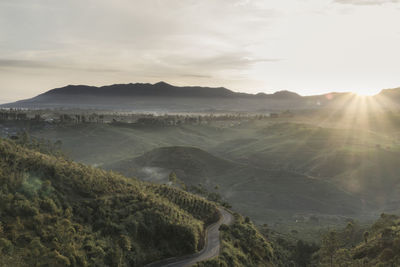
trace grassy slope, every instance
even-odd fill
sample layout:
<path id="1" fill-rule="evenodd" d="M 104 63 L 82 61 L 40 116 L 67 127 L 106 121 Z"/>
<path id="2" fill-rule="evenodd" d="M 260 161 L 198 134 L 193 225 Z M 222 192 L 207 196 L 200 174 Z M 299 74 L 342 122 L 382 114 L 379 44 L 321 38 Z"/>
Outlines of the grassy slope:
<path id="1" fill-rule="evenodd" d="M 216 219 L 217 213 L 215 205 L 200 198 L 176 189 L 144 183 L 80 164 L 40 153 L 17 146 L 13 142 L 0 139 L 0 241 L 1 265 L 9 266 L 11 262 L 15 265 L 43 266 L 83 266 L 87 265 L 140 266 L 144 263 L 170 256 L 180 255 L 194 252 L 202 246 L 203 225 Z"/>
<path id="2" fill-rule="evenodd" d="M 226 159 L 253 167 L 250 171 L 244 169 L 232 171 L 229 176 L 228 186 L 239 188 L 240 183 L 250 183 L 254 180 L 271 183 L 278 181 L 290 191 L 279 190 L 282 194 L 291 193 L 296 189 L 291 184 L 291 180 L 271 179 L 267 172 L 273 171 L 283 174 L 277 177 L 301 177 L 308 176 L 333 183 L 341 188 L 346 200 L 351 193 L 361 200 L 364 208 L 373 206 L 382 210 L 395 208 L 399 200 L 397 174 L 400 170 L 399 144 L 396 135 L 396 127 L 391 120 L 386 120 L 384 130 L 392 125 L 390 135 L 370 130 L 327 128 L 312 125 L 312 119 L 295 118 L 285 124 L 285 119 L 262 121 L 222 122 L 209 125 L 188 125 L 176 127 L 146 127 L 138 128 L 100 125 L 63 126 L 34 132 L 38 136 L 55 140 L 60 139 L 64 142 L 63 148 L 75 159 L 82 162 L 99 165 L 127 160 L 159 147 L 172 146 L 195 146 Z M 272 203 L 270 198 L 264 198 L 258 201 L 259 208 L 250 210 L 252 214 L 258 214 L 265 202 Z M 314 197 L 312 189 L 307 189 L 303 197 Z M 231 201 L 245 194 L 230 194 Z M 321 119 L 317 119 L 319 125 L 333 125 L 329 120 L 320 124 Z M 321 191 L 318 201 L 326 202 Z M 219 180 L 227 180 L 228 175 L 221 175 Z M 257 181 L 254 187 L 261 188 Z M 359 204 L 354 201 L 354 207 Z M 308 199 L 302 201 L 307 204 Z M 342 203 L 347 206 L 348 201 Z M 249 177 L 255 177 L 252 181 Z"/>
<path id="3" fill-rule="evenodd" d="M 160 129 L 159 127 L 140 127 L 136 128 L 107 125 L 101 125 L 88 124 L 84 125 L 56 126 L 50 128 L 46 128 L 39 131 L 34 131 L 35 136 L 53 140 L 59 139 L 63 141 L 63 149 L 76 160 L 89 164 L 96 164 L 100 165 L 141 155 L 146 152 L 154 148 L 172 145 L 200 146 L 204 145 L 209 147 L 215 145 L 221 137 L 217 137 L 219 132 L 217 128 L 213 127 L 205 127 L 200 129 L 189 127 L 165 127 Z"/>
<path id="4" fill-rule="evenodd" d="M 368 236 L 366 240 L 362 241 L 363 237 L 359 238 L 358 243 L 349 245 L 348 241 L 356 234 L 352 227 L 347 227 L 341 232 L 336 232 L 335 237 L 337 246 L 335 247 L 332 259 L 333 263 L 333 266 L 364 266 L 369 267 L 376 266 L 380 267 L 393 266 L 399 266 L 400 262 L 400 217 L 395 215 L 382 214 L 381 216 L 373 225 L 366 229 Z M 330 266 L 330 258 L 323 246 L 319 252 L 315 256 L 315 262 L 320 266 Z"/>
<path id="5" fill-rule="evenodd" d="M 322 128 L 304 124 L 282 123 L 267 126 L 259 130 L 263 137 L 234 148 L 229 144 L 221 144 L 215 149 L 222 155 L 227 155 L 236 160 L 248 163 L 261 168 L 290 170 L 333 182 L 348 192 L 359 196 L 366 202 L 371 202 L 380 207 L 387 207 L 391 201 L 399 202 L 396 189 L 399 185 L 397 174 L 400 170 L 400 154 L 398 145 L 393 138 L 375 133 L 358 130 L 349 131 L 337 129 Z"/>
<path id="6" fill-rule="evenodd" d="M 142 168 L 149 167 L 153 167 L 162 168 L 169 171 L 164 172 L 164 177 L 163 181 L 166 182 L 168 177 L 168 173 L 172 171 L 176 172 L 180 178 L 189 184 L 203 183 L 215 176 L 221 175 L 238 167 L 236 163 L 216 157 L 203 150 L 193 147 L 176 146 L 172 147 L 163 147 L 154 149 L 145 153 L 141 156 L 127 159 L 110 164 L 103 165 L 104 168 L 118 171 L 127 176 L 134 176 L 139 174 Z"/>
<path id="7" fill-rule="evenodd" d="M 400 220 L 399 216 L 382 214 L 379 220 L 376 221 L 369 230 L 369 237 L 367 243 L 362 243 L 352 249 L 350 253 L 352 254 L 354 260 L 360 262 L 366 262 L 366 266 L 398 266 L 400 263 Z"/>
<path id="8" fill-rule="evenodd" d="M 139 157 L 107 166 L 114 170 L 120 170 L 125 174 L 129 176 L 135 175 L 141 168 L 157 167 L 160 172 L 166 177 L 161 181 L 166 183 L 169 171 L 177 172 L 179 178 L 188 184 L 202 183 L 211 191 L 216 185 L 220 187 L 219 191 L 237 210 L 246 214 L 259 221 L 266 221 L 271 217 L 274 210 L 278 210 L 282 213 L 310 212 L 330 214 L 354 214 L 359 211 L 362 205 L 360 201 L 329 183 L 299 174 L 282 170 L 267 170 L 248 166 L 219 158 L 197 148 L 185 147 L 165 147 L 150 151 Z"/>

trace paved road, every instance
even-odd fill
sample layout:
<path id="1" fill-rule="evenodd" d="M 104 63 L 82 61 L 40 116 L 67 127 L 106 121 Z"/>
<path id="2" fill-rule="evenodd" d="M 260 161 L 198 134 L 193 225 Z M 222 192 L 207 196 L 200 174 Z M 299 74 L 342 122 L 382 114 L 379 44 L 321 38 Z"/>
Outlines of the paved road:
<path id="1" fill-rule="evenodd" d="M 228 225 L 232 223 L 234 219 L 232 215 L 224 209 L 219 208 L 221 219 L 207 228 L 207 241 L 205 247 L 199 252 L 190 256 L 185 257 L 176 259 L 169 259 L 151 264 L 145 266 L 148 267 L 187 267 L 192 265 L 198 262 L 213 258 L 219 254 L 220 247 L 219 228 L 221 224 L 226 224 Z"/>

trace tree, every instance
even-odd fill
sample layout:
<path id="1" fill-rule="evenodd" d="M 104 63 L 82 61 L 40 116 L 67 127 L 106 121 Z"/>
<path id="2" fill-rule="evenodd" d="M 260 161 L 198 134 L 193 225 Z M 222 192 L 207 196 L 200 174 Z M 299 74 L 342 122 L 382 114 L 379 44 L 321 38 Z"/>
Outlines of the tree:
<path id="1" fill-rule="evenodd" d="M 348 222 L 348 223 L 345 229 L 345 236 L 346 242 L 349 246 L 350 245 L 354 242 L 355 237 L 355 227 L 353 222 Z"/>
<path id="2" fill-rule="evenodd" d="M 176 173 L 175 172 L 171 172 L 169 175 L 169 181 L 173 183 L 174 185 L 176 183 L 177 179 Z"/>
<path id="3" fill-rule="evenodd" d="M 20 135 L 19 137 L 20 141 L 20 142 L 23 146 L 27 146 L 30 142 L 30 138 L 31 140 L 29 133 L 27 131 L 23 131 Z"/>
<path id="4" fill-rule="evenodd" d="M 320 248 L 315 244 L 313 243 L 309 244 L 301 240 L 299 240 L 294 248 L 293 254 L 292 255 L 293 259 L 297 264 L 297 265 L 301 267 L 305 267 L 310 265 L 311 259 L 312 254 L 318 250 Z"/>
<path id="5" fill-rule="evenodd" d="M 332 267 L 333 265 L 333 259 L 336 252 L 339 247 L 339 244 L 337 234 L 335 231 L 331 231 L 323 237 L 322 242 L 322 252 L 325 256 L 329 257 L 330 266 Z"/>
<path id="6" fill-rule="evenodd" d="M 172 184 L 177 185 L 179 185 L 182 189 L 186 190 L 187 188 L 186 189 L 186 184 L 184 182 L 177 178 L 177 176 L 175 172 L 171 172 L 169 175 L 169 180 Z"/>
<path id="7" fill-rule="evenodd" d="M 123 250 L 127 251 L 131 251 L 132 247 L 131 241 L 128 236 L 124 235 L 121 235 L 120 238 L 120 246 Z"/>
<path id="8" fill-rule="evenodd" d="M 365 243 L 368 243 L 369 233 L 368 231 L 365 231 L 363 235 L 363 236 Z"/>

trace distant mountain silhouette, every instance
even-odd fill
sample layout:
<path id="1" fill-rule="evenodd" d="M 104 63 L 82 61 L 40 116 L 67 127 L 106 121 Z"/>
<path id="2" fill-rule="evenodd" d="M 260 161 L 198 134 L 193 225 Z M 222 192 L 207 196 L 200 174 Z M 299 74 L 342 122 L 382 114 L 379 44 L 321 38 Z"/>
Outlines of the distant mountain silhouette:
<path id="1" fill-rule="evenodd" d="M 154 84 L 144 83 L 117 84 L 99 87 L 80 85 L 69 85 L 65 87 L 53 89 L 39 96 L 74 95 L 91 95 L 96 96 L 119 97 L 123 96 L 124 97 L 148 96 L 169 97 L 222 97 L 245 96 L 248 94 L 236 93 L 225 88 L 221 87 L 216 88 L 195 86 L 191 87 L 177 87 L 164 82 L 159 82 Z"/>
<path id="2" fill-rule="evenodd" d="M 31 108 L 83 108 L 106 109 L 118 109 L 138 111 L 160 111 L 164 112 L 173 111 L 203 112 L 212 111 L 269 111 L 287 109 L 311 109 L 315 108 L 341 106 L 357 95 L 350 93 L 333 93 L 311 96 L 301 96 L 296 93 L 288 91 L 279 91 L 272 94 L 261 93 L 253 94 L 235 92 L 223 87 L 176 86 L 163 82 L 159 82 L 154 84 L 146 83 L 117 84 L 98 87 L 83 85 L 71 85 L 50 90 L 33 98 L 2 105 L 0 107 Z M 400 88 L 383 90 L 376 96 L 396 98 L 400 98 Z"/>
<path id="3" fill-rule="evenodd" d="M 390 98 L 400 98 L 400 86 L 399 88 L 387 89 L 385 89 L 381 90 L 381 92 L 376 96 L 382 96 Z"/>

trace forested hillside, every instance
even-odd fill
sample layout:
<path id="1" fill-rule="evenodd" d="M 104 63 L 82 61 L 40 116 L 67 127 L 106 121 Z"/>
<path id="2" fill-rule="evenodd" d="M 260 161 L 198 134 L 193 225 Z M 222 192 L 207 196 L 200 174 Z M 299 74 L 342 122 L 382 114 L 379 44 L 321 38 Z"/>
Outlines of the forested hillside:
<path id="1" fill-rule="evenodd" d="M 270 241 L 269 241 L 262 235 L 260 233 L 248 217 L 244 218 L 238 214 L 235 214 L 235 221 L 232 226 L 222 225 L 220 228 L 222 232 L 222 247 L 219 257 L 218 257 L 196 264 L 196 267 L 223 267 L 234 266 L 238 267 L 255 266 L 264 266 L 268 267 L 273 266 L 288 266 L 289 262 L 287 257 L 280 251 L 275 251 Z"/>
<path id="2" fill-rule="evenodd" d="M 318 259 L 319 266 L 361 266 L 370 267 L 374 266 L 385 267 L 392 267 L 400 265 L 400 217 L 395 215 L 391 215 L 383 213 L 377 221 L 371 226 L 365 229 L 360 228 L 358 225 L 351 222 L 341 231 L 332 231 L 325 235 L 322 240 L 322 246 L 319 252 L 315 254 L 315 259 Z"/>
<path id="3" fill-rule="evenodd" d="M 164 186 L 155 186 L 124 177 L 63 159 L 24 148 L 9 140 L 0 140 L 0 266 L 141 266 L 145 263 L 168 257 L 196 252 L 203 247 L 204 225 L 217 220 L 218 214 L 215 204 L 180 190 Z"/>

